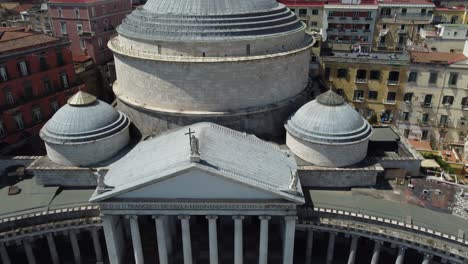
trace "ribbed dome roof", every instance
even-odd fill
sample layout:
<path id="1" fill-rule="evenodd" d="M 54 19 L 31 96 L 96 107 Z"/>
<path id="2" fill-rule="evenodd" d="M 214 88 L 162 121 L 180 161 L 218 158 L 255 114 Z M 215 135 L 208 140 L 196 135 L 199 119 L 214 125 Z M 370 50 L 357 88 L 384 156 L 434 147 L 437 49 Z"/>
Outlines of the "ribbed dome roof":
<path id="1" fill-rule="evenodd" d="M 372 129 L 368 122 L 362 118 L 360 114 L 355 111 L 349 104 L 345 103 L 342 97 L 332 91 L 328 91 L 318 96 L 317 99 L 310 102 L 301 107 L 287 122 L 285 126 L 287 131 L 294 136 L 307 141 L 321 143 L 350 143 L 362 140 L 370 136 Z"/>
<path id="2" fill-rule="evenodd" d="M 97 99 L 93 96 L 79 91 L 76 95 L 69 99 L 68 103 L 58 110 L 50 120 L 45 125 L 40 132 L 41 136 L 46 142 L 59 143 L 85 142 L 100 139 L 106 137 L 119 131 L 127 126 L 129 122 L 128 118 L 124 115 L 116 110 L 111 106 Z"/>
<path id="3" fill-rule="evenodd" d="M 249 38 L 282 33 L 304 29 L 304 25 L 299 20 L 289 9 L 273 0 L 149 0 L 144 6 L 136 9 L 124 20 L 117 30 L 120 35 L 127 37 L 145 40 L 168 41 L 196 41 L 223 40 L 227 38 Z"/>

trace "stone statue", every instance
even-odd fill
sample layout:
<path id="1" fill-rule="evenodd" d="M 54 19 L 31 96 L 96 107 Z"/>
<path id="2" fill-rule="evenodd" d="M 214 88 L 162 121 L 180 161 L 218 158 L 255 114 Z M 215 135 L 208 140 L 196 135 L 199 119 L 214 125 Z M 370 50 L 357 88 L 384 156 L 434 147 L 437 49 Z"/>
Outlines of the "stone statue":
<path id="1" fill-rule="evenodd" d="M 96 178 L 97 184 L 96 192 L 99 194 L 100 194 L 111 190 L 115 188 L 104 183 L 104 174 L 100 172 L 104 170 L 100 168 L 97 169 L 89 169 L 92 171 Z"/>
<path id="2" fill-rule="evenodd" d="M 199 140 L 193 135 L 191 135 L 190 142 L 191 151 L 191 155 L 198 155 L 198 156 L 200 155 L 199 150 Z"/>
<path id="3" fill-rule="evenodd" d="M 297 169 L 296 169 L 292 171 L 291 176 L 291 182 L 289 188 L 292 191 L 297 191 L 298 177 L 298 173 Z"/>

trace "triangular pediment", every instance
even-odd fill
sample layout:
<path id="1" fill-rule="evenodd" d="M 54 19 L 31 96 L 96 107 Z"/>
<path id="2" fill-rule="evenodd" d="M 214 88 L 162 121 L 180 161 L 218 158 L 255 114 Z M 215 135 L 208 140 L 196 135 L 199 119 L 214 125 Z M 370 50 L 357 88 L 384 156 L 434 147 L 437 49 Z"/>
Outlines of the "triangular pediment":
<path id="1" fill-rule="evenodd" d="M 155 180 L 148 181 L 132 187 L 113 191 L 99 195 L 91 200 L 100 201 L 104 201 L 111 198 L 116 199 L 159 199 L 222 199 L 245 200 L 283 200 L 284 202 L 291 201 L 288 194 L 281 195 L 277 192 L 255 186 L 255 184 L 248 183 L 249 179 L 234 179 L 216 171 L 201 167 L 193 166 L 188 168 Z"/>

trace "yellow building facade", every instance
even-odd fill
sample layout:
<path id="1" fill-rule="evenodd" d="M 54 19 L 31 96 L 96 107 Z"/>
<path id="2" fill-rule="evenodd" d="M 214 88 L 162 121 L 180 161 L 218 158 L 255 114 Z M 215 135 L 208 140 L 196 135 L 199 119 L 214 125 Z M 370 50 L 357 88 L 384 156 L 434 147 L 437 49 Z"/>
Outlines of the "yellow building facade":
<path id="1" fill-rule="evenodd" d="M 468 18 L 467 7 L 461 6 L 457 6 L 459 7 L 449 7 L 451 8 L 443 7 L 439 7 L 435 8 L 434 13 L 433 23 L 436 24 L 442 24 L 446 23 L 453 24 L 468 24 Z"/>
<path id="2" fill-rule="evenodd" d="M 404 88 L 406 84 L 409 61 L 409 56 L 405 53 L 398 54 L 392 53 L 373 53 L 364 55 L 356 53 L 340 53 L 336 52 L 331 56 L 321 56 L 321 68 L 325 83 L 329 87 L 344 97 L 346 101 L 353 105 L 355 109 L 361 113 L 363 117 L 369 118 L 375 113 L 381 123 L 394 123 L 398 115 L 398 108 L 403 99 Z"/>

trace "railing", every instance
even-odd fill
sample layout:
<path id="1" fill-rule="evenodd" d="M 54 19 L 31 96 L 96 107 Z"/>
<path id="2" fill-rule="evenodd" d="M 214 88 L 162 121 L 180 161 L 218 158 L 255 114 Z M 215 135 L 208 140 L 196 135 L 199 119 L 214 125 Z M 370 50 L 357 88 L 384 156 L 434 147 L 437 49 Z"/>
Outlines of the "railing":
<path id="1" fill-rule="evenodd" d="M 365 101 L 365 98 L 361 97 L 355 97 L 357 98 L 353 98 L 353 102 L 359 102 L 360 103 Z"/>
<path id="2" fill-rule="evenodd" d="M 394 86 L 399 85 L 399 80 L 387 80 L 387 85 L 389 85 Z"/>
<path id="3" fill-rule="evenodd" d="M 393 13 L 395 14 L 385 15 L 379 15 L 380 18 L 387 18 L 394 19 L 396 16 L 396 19 L 412 19 L 410 20 L 419 19 L 430 19 L 432 18 L 432 14 L 427 14 L 429 13 L 424 14 L 418 13 Z"/>
<path id="4" fill-rule="evenodd" d="M 365 78 L 356 78 L 355 83 L 357 83 L 362 84 L 367 83 L 367 79 Z"/>
<path id="5" fill-rule="evenodd" d="M 421 105 L 421 107 L 426 108 L 432 108 L 432 103 L 422 102 Z"/>
<path id="6" fill-rule="evenodd" d="M 396 100 L 385 100 L 384 98 L 383 103 L 384 104 L 391 105 L 395 105 L 396 104 Z"/>

